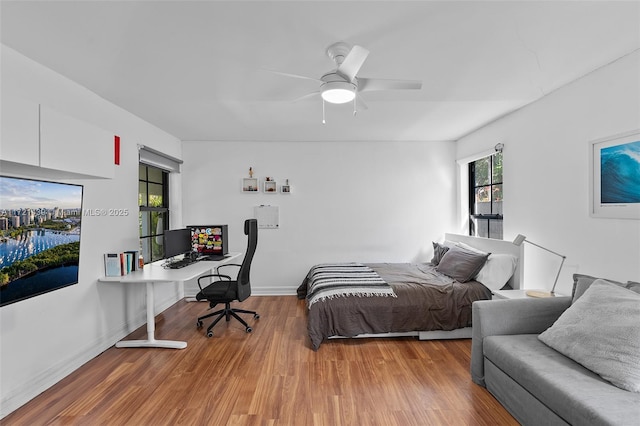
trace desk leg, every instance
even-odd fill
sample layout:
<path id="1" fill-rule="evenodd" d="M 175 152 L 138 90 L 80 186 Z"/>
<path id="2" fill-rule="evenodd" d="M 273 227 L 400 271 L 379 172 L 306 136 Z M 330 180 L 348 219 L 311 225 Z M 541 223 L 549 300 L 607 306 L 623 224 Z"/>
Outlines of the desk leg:
<path id="1" fill-rule="evenodd" d="M 146 340 L 128 340 L 117 342 L 115 346 L 119 348 L 142 347 L 153 347 L 177 349 L 181 349 L 186 348 L 188 342 L 163 340 L 156 340 L 154 336 L 155 328 L 154 301 L 154 282 L 147 282 L 146 285 L 147 332 L 148 336 Z"/>

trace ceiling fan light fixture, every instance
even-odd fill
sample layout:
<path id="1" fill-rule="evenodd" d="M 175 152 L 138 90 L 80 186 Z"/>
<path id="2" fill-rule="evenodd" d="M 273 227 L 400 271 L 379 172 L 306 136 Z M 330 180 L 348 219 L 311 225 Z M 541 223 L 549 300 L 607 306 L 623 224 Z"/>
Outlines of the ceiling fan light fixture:
<path id="1" fill-rule="evenodd" d="M 321 97 L 327 102 L 335 104 L 341 104 L 353 101 L 356 95 L 356 86 L 352 83 L 344 81 L 331 81 L 323 84 L 321 88 Z"/>

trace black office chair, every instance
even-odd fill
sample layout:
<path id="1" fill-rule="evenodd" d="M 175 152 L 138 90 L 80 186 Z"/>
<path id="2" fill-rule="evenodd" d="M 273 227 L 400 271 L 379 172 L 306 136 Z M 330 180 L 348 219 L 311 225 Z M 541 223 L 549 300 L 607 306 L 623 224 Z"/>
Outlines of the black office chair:
<path id="1" fill-rule="evenodd" d="M 229 321 L 232 316 L 244 325 L 247 333 L 253 330 L 237 313 L 253 314 L 254 318 L 258 320 L 259 316 L 255 311 L 251 311 L 230 307 L 230 303 L 235 300 L 242 302 L 251 295 L 250 274 L 251 263 L 256 249 L 258 232 L 257 219 L 247 219 L 244 224 L 244 232 L 248 237 L 248 244 L 242 264 L 223 264 L 216 268 L 216 273 L 203 276 L 198 279 L 198 284 L 200 291 L 196 296 L 196 300 L 206 300 L 210 302 L 210 309 L 221 303 L 225 303 L 225 308 L 197 318 L 197 328 L 203 327 L 203 319 L 218 315 L 207 330 L 207 337 L 213 337 L 212 329 L 224 316 Z M 235 281 L 228 275 L 220 274 L 219 269 L 228 267 L 239 267 L 239 271 Z M 214 277 L 218 280 L 203 287 L 200 280 L 207 280 Z"/>

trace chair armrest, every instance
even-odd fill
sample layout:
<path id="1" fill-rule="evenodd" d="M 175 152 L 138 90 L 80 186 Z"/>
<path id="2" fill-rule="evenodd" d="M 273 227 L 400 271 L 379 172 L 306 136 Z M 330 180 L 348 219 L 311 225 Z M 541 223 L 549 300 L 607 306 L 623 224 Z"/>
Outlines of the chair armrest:
<path id="1" fill-rule="evenodd" d="M 221 269 L 219 268 L 227 267 L 231 266 L 240 268 L 243 265 L 239 264 L 225 263 L 216 267 L 216 272 L 217 272 Z"/>
<path id="2" fill-rule="evenodd" d="M 554 297 L 550 298 L 537 298 L 477 301 L 472 304 L 472 336 L 471 359 L 471 372 L 472 380 L 481 386 L 485 386 L 484 375 L 483 339 L 488 336 L 497 335 L 538 334 L 550 327 L 571 304 L 571 297 Z"/>
<path id="3" fill-rule="evenodd" d="M 218 266 L 217 265 L 217 269 L 224 267 L 231 266 L 241 267 L 243 265 L 239 264 L 225 263 Z"/>
<path id="4" fill-rule="evenodd" d="M 219 281 L 222 281 L 221 278 L 225 278 L 226 280 L 231 281 L 231 277 L 230 276 L 216 273 L 214 274 L 209 274 L 201 276 L 197 279 L 197 284 L 202 292 L 203 288 L 200 281 L 203 279 L 208 278 L 214 277 L 218 278 Z M 215 283 L 216 282 L 212 283 L 207 284 L 211 285 Z"/>

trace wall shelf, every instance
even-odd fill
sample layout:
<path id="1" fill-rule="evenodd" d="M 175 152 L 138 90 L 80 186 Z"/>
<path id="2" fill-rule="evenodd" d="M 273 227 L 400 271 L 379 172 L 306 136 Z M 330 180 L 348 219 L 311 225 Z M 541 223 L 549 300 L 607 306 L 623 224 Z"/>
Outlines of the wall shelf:
<path id="1" fill-rule="evenodd" d="M 277 185 L 275 181 L 271 180 L 264 182 L 264 193 L 266 193 L 273 194 L 277 192 Z"/>
<path id="2" fill-rule="evenodd" d="M 252 193 L 257 192 L 259 191 L 258 180 L 257 178 L 243 178 L 242 183 L 242 192 L 248 192 Z"/>

